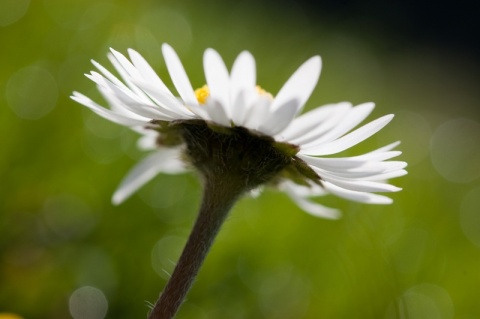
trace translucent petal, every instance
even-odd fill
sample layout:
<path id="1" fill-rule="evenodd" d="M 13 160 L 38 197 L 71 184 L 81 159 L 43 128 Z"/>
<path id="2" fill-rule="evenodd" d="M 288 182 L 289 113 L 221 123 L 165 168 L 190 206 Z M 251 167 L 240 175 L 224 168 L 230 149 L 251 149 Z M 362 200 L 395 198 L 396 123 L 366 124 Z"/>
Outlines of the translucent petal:
<path id="1" fill-rule="evenodd" d="M 284 105 L 280 106 L 277 110 L 273 111 L 268 117 L 264 118 L 261 124 L 258 128 L 258 131 L 270 136 L 273 136 L 287 127 L 295 116 L 298 103 L 298 100 L 294 99 L 294 100 L 287 101 Z"/>
<path id="2" fill-rule="evenodd" d="M 252 130 L 256 130 L 262 124 L 265 119 L 270 117 L 272 112 L 270 99 L 264 96 L 258 96 L 256 100 L 252 103 L 254 104 L 248 108 L 248 112 L 245 117 L 245 122 L 244 120 L 243 126 L 247 128 Z"/>
<path id="3" fill-rule="evenodd" d="M 167 44 L 163 44 L 162 49 L 163 55 L 171 78 L 173 83 L 179 94 L 183 100 L 187 105 L 197 105 L 198 103 L 191 84 L 183 66 L 179 58 L 175 52 L 172 47 Z"/>
<path id="4" fill-rule="evenodd" d="M 300 137 L 309 132 L 314 128 L 320 125 L 336 110 L 337 104 L 329 104 L 316 108 L 301 115 L 294 119 L 291 124 L 283 131 L 281 133 L 282 138 L 286 140 L 292 140 L 296 138 Z"/>
<path id="5" fill-rule="evenodd" d="M 325 158 L 313 157 L 304 155 L 300 152 L 297 156 L 309 164 L 320 168 L 327 169 L 334 169 L 332 170 L 341 169 L 349 169 L 359 167 L 369 162 L 377 162 L 389 159 L 397 156 L 402 153 L 399 151 L 389 151 L 391 152 L 377 153 L 370 153 L 358 156 L 351 157 L 337 158 Z"/>
<path id="6" fill-rule="evenodd" d="M 396 192 L 401 190 L 401 188 L 385 183 L 369 181 L 347 180 L 338 179 L 324 176 L 321 177 L 326 181 L 336 185 L 342 188 L 354 191 L 365 192 Z"/>
<path id="7" fill-rule="evenodd" d="M 121 203 L 125 200 L 141 187 L 156 176 L 160 172 L 171 174 L 183 173 L 185 170 L 184 164 L 179 159 L 179 149 L 161 149 L 147 157 L 133 168 L 122 181 L 120 185 L 113 195 L 112 202 L 117 205 Z"/>
<path id="8" fill-rule="evenodd" d="M 210 98 L 206 107 L 209 116 L 214 123 L 227 127 L 231 126 L 230 120 L 225 111 L 222 104 L 212 98 Z"/>
<path id="9" fill-rule="evenodd" d="M 364 192 L 354 191 L 342 188 L 331 183 L 325 181 L 324 184 L 325 188 L 333 194 L 340 197 L 354 201 L 363 203 L 374 204 L 390 204 L 394 201 L 392 199 L 382 195 L 375 194 Z"/>
<path id="10" fill-rule="evenodd" d="M 112 49 L 110 49 L 112 53 L 107 55 L 107 56 L 114 67 L 115 67 L 125 83 L 126 83 L 129 89 L 140 99 L 145 102 L 149 101 L 148 97 L 132 82 L 132 79 L 137 78 L 141 75 L 139 73 L 130 61 L 120 53 Z"/>
<path id="11" fill-rule="evenodd" d="M 285 183 L 284 190 L 289 197 L 303 210 L 308 213 L 316 217 L 319 217 L 331 219 L 337 219 L 341 216 L 341 212 L 339 210 L 326 207 L 308 199 L 308 197 L 304 196 L 296 189 L 301 186 L 299 186 L 289 182 Z"/>
<path id="12" fill-rule="evenodd" d="M 144 92 L 148 94 L 155 103 L 162 111 L 164 113 L 170 115 L 174 119 L 186 119 L 193 118 L 194 114 L 184 105 L 180 101 L 168 94 L 164 92 L 159 90 L 155 87 L 149 83 L 137 81 L 136 83 Z"/>
<path id="13" fill-rule="evenodd" d="M 310 96 L 319 79 L 321 68 L 321 58 L 318 56 L 314 56 L 301 65 L 283 86 L 275 98 L 272 104 L 272 109 L 275 110 L 286 103 L 288 101 L 296 99 L 300 102 L 297 108 L 297 113 L 299 113 Z"/>
<path id="14" fill-rule="evenodd" d="M 118 124 L 128 126 L 144 126 L 149 122 L 146 120 L 143 121 L 138 119 L 133 119 L 122 114 L 119 114 L 112 111 L 101 106 L 94 102 L 90 99 L 82 94 L 77 92 L 73 92 L 72 99 L 81 104 L 89 108 L 96 113 L 106 119 Z"/>
<path id="15" fill-rule="evenodd" d="M 110 90 L 113 95 L 120 100 L 127 109 L 139 115 L 152 119 L 170 120 L 172 118 L 166 114 L 159 109 L 153 104 L 148 105 L 145 102 L 132 92 L 125 88 L 119 87 L 104 78 L 99 74 L 93 71 L 91 76 L 86 75 L 99 85 L 104 87 L 105 89 Z"/>
<path id="16" fill-rule="evenodd" d="M 398 146 L 401 142 L 400 141 L 396 141 L 396 142 L 390 144 L 375 150 L 366 154 L 376 153 L 387 152 L 393 149 Z"/>
<path id="17" fill-rule="evenodd" d="M 173 94 L 169 90 L 164 83 L 157 74 L 152 68 L 146 60 L 136 51 L 132 49 L 128 49 L 129 54 L 132 61 L 134 65 L 137 69 L 143 80 L 149 83 L 158 90 L 162 91 L 163 93 L 168 95 L 172 98 L 174 98 Z"/>
<path id="18" fill-rule="evenodd" d="M 361 142 L 376 133 L 380 130 L 392 120 L 393 115 L 386 115 L 365 125 L 358 129 L 334 141 L 324 144 L 317 145 L 313 145 L 308 147 L 301 146 L 302 150 L 302 153 L 309 155 L 317 155 L 315 156 L 328 155 L 338 153 L 347 149 Z"/>
<path id="19" fill-rule="evenodd" d="M 310 129 L 303 134 L 289 141 L 292 143 L 298 145 L 303 145 L 313 141 L 320 136 L 327 133 L 339 124 L 346 115 L 352 108 L 351 103 L 347 102 L 343 102 L 338 104 L 328 115 L 325 119 L 314 119 L 312 116 L 311 121 L 314 125 L 310 125 Z M 318 125 L 314 122 L 318 122 L 319 120 L 321 121 Z"/>
<path id="20" fill-rule="evenodd" d="M 230 115 L 232 120 L 237 123 L 243 119 L 243 115 L 246 109 L 245 106 L 246 102 L 250 105 L 251 101 L 246 101 L 244 92 L 255 89 L 256 81 L 256 70 L 254 57 L 247 51 L 244 51 L 239 54 L 234 63 L 232 69 L 230 79 L 231 90 L 230 101 L 231 106 L 232 106 Z M 239 103 L 239 100 L 243 100 L 243 104 Z"/>
<path id="21" fill-rule="evenodd" d="M 207 83 L 210 93 L 210 98 L 215 100 L 222 105 L 226 113 L 230 118 L 231 114 L 230 99 L 229 93 L 230 87 L 230 80 L 229 76 L 228 71 L 221 57 L 215 50 L 211 49 L 207 49 L 204 54 L 203 62 L 205 75 Z"/>
<path id="22" fill-rule="evenodd" d="M 367 118 L 369 114 L 374 110 L 375 104 L 373 103 L 366 103 L 354 107 L 345 115 L 341 121 L 330 130 L 324 134 L 320 135 L 312 135 L 311 138 L 315 140 L 315 143 L 324 143 L 332 141 L 338 138 L 347 133 L 358 125 Z"/>

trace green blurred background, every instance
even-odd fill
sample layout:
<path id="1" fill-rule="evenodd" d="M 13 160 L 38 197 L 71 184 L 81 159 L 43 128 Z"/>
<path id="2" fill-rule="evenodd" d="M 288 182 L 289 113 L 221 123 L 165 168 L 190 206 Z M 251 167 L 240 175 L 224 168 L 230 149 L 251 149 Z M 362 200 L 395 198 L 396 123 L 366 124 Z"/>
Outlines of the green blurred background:
<path id="1" fill-rule="evenodd" d="M 121 206 L 113 207 L 109 200 L 118 183 L 134 163 L 146 155 L 136 149 L 137 134 L 103 120 L 68 98 L 74 89 L 96 98 L 95 86 L 82 75 L 92 69 L 90 58 L 108 66 L 106 55 L 110 46 L 124 53 L 129 46 L 142 53 L 163 78 L 169 81 L 160 52 L 161 43 L 168 42 L 177 50 L 195 87 L 203 86 L 202 53 L 207 46 L 219 50 L 229 67 L 238 53 L 247 48 L 256 56 L 259 85 L 274 94 L 304 60 L 319 53 L 324 63 L 321 79 L 306 108 L 346 100 L 358 103 L 373 101 L 378 105 L 370 119 L 395 112 L 395 120 L 381 132 L 354 150 L 361 153 L 401 139 L 402 160 L 409 162 L 408 175 L 392 182 L 405 190 L 392 196 L 395 202 L 389 206 L 367 206 L 328 196 L 321 201 L 345 212 L 339 221 L 321 220 L 301 212 L 285 195 L 268 189 L 259 199 L 244 198 L 235 208 L 223 228 L 178 318 L 393 318 L 437 318 L 480 319 L 480 136 L 478 39 L 468 19 L 475 15 L 466 8 L 446 6 L 438 17 L 433 14 L 437 7 L 376 4 L 350 1 L 322 6 L 304 2 L 264 2 L 65 0 L 0 0 L 0 311 L 16 313 L 26 319 L 54 318 L 146 318 L 147 302 L 154 302 L 162 289 L 192 225 L 202 190 L 195 175 L 159 176 Z M 78 307 L 89 310 L 88 314 L 78 315 Z"/>

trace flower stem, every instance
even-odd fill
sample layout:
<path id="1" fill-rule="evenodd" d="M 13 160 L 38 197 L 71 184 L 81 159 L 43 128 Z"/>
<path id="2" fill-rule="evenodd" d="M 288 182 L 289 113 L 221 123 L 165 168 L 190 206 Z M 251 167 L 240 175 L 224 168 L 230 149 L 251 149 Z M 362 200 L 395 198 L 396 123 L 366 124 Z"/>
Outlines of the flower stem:
<path id="1" fill-rule="evenodd" d="M 147 319 L 170 319 L 174 317 L 182 303 L 194 280 L 216 236 L 228 213 L 235 202 L 244 191 L 242 187 L 235 186 L 229 181 L 224 178 L 213 178 L 205 178 L 203 198 L 198 216 L 191 233 L 172 275 L 150 314 Z"/>

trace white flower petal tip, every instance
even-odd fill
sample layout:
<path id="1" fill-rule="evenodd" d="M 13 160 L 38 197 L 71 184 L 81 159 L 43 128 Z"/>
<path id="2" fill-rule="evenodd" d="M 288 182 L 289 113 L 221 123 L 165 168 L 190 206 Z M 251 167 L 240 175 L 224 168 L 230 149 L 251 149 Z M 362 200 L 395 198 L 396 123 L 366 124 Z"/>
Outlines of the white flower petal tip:
<path id="1" fill-rule="evenodd" d="M 272 103 L 272 109 L 275 110 L 289 100 L 298 99 L 297 113 L 301 111 L 305 103 L 310 96 L 318 81 L 321 70 L 321 58 L 318 56 L 314 56 L 301 65 L 282 87 Z"/>

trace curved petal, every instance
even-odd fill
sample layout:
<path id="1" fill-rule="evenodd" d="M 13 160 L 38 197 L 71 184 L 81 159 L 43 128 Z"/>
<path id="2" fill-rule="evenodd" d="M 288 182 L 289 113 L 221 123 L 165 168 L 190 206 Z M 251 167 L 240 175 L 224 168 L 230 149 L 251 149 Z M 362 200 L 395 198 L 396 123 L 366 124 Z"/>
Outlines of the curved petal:
<path id="1" fill-rule="evenodd" d="M 141 116 L 152 119 L 171 120 L 172 118 L 167 114 L 160 109 L 150 103 L 145 102 L 132 92 L 127 89 L 117 86 L 104 78 L 99 74 L 93 71 L 91 75 L 87 75 L 91 80 L 95 82 L 100 86 L 106 89 L 104 92 L 108 94 L 108 90 L 109 91 L 130 111 Z"/>
<path id="2" fill-rule="evenodd" d="M 136 51 L 132 49 L 128 49 L 128 52 L 131 59 L 138 72 L 143 80 L 149 83 L 157 89 L 166 94 L 172 98 L 174 98 L 173 95 L 147 61 Z"/>
<path id="3" fill-rule="evenodd" d="M 210 93 L 210 98 L 215 100 L 223 106 L 228 117 L 232 116 L 231 115 L 230 98 L 229 94 L 230 92 L 230 81 L 228 71 L 220 55 L 214 50 L 209 48 L 205 51 L 203 59 L 204 69 L 206 79 L 207 83 Z"/>
<path id="4" fill-rule="evenodd" d="M 397 192 L 401 190 L 401 188 L 385 183 L 369 181 L 347 180 L 337 179 L 329 177 L 322 176 L 323 180 L 331 183 L 339 187 L 349 190 L 363 192 Z"/>
<path id="5" fill-rule="evenodd" d="M 126 126 L 144 126 L 149 123 L 148 119 L 143 121 L 138 119 L 133 119 L 125 115 L 116 113 L 97 104 L 87 97 L 82 94 L 77 92 L 73 92 L 72 99 L 81 104 L 89 108 L 96 113 L 106 119 L 118 124 Z"/>
<path id="6" fill-rule="evenodd" d="M 184 102 L 188 105 L 197 105 L 198 103 L 191 84 L 183 66 L 179 58 L 175 52 L 172 47 L 167 44 L 162 44 L 162 51 L 170 76 L 175 87 Z"/>
<path id="7" fill-rule="evenodd" d="M 272 109 L 275 110 L 282 105 L 284 105 L 288 100 L 297 99 L 299 103 L 297 107 L 297 113 L 299 113 L 310 96 L 319 79 L 321 68 L 321 58 L 318 56 L 314 56 L 301 65 L 283 86 L 275 98 L 272 104 Z"/>
<path id="8" fill-rule="evenodd" d="M 364 120 L 368 117 L 375 107 L 375 103 L 365 103 L 354 107 L 345 115 L 341 121 L 330 130 L 321 136 L 317 135 L 312 135 L 311 138 L 316 143 L 323 143 L 330 142 L 338 138 L 347 133 L 358 125 Z"/>
<path id="9" fill-rule="evenodd" d="M 155 103 L 162 111 L 164 113 L 172 116 L 172 119 L 186 119 L 193 118 L 194 114 L 184 105 L 177 99 L 162 91 L 157 90 L 155 86 L 147 82 L 141 81 L 135 81 L 139 88 L 141 88 Z"/>
<path id="10" fill-rule="evenodd" d="M 373 121 L 350 133 L 334 141 L 328 143 L 317 145 L 313 142 L 312 146 L 307 145 L 307 146 L 301 145 L 302 153 L 309 155 L 321 156 L 322 155 L 329 155 L 341 152 L 359 143 L 373 135 L 379 131 L 393 119 L 393 114 L 390 114 Z"/>
<path id="11" fill-rule="evenodd" d="M 286 101 L 284 105 L 280 106 L 277 110 L 273 111 L 269 116 L 264 118 L 261 124 L 258 128 L 258 131 L 270 136 L 274 136 L 281 131 L 290 124 L 296 113 L 296 105 L 298 105 L 298 100 L 294 99 L 289 101 Z"/>
<path id="12" fill-rule="evenodd" d="M 310 142 L 315 141 L 315 138 L 327 133 L 338 125 L 348 113 L 352 108 L 352 104 L 348 102 L 343 102 L 335 105 L 332 111 L 326 114 L 326 118 L 322 119 L 316 119 L 312 117 L 309 124 L 310 128 L 304 131 L 304 134 L 298 136 L 289 142 L 299 145 L 305 145 Z M 304 114 L 305 116 L 310 115 L 310 113 L 315 111 L 311 111 Z M 315 123 L 319 123 L 316 125 L 311 125 Z"/>
<path id="13" fill-rule="evenodd" d="M 249 51 L 244 51 L 238 55 L 233 65 L 230 78 L 231 86 L 230 88 L 231 92 L 230 96 L 231 110 L 231 119 L 236 123 L 240 123 L 246 110 L 245 105 L 249 105 L 252 101 L 244 99 L 246 98 L 245 92 L 254 90 L 256 83 L 256 73 L 255 60 Z M 243 100 L 243 102 L 239 104 L 239 100 Z"/>
<path id="14" fill-rule="evenodd" d="M 363 155 L 351 157 L 337 158 L 327 158 L 313 157 L 304 155 L 300 152 L 297 156 L 309 164 L 313 166 L 328 170 L 348 169 L 357 168 L 367 164 L 367 163 L 372 162 L 377 163 L 397 156 L 402 153 L 399 151 L 389 151 L 391 152 L 379 153 L 368 153 Z"/>
<path id="15" fill-rule="evenodd" d="M 222 104 L 216 100 L 212 99 L 209 99 L 207 106 L 207 111 L 210 119 L 215 123 L 226 127 L 230 127 L 231 125 L 230 120 Z"/>
<path id="16" fill-rule="evenodd" d="M 330 219 L 337 219 L 341 216 L 341 212 L 339 210 L 326 207 L 315 202 L 310 200 L 305 193 L 304 187 L 296 185 L 290 182 L 284 182 L 282 188 L 286 193 L 301 209 L 310 214 L 316 217 L 320 217 Z"/>
<path id="17" fill-rule="evenodd" d="M 124 201 L 136 191 L 161 172 L 171 174 L 183 173 L 186 170 L 183 163 L 179 159 L 179 149 L 161 149 L 147 157 L 133 168 L 122 181 L 120 185 L 113 195 L 112 200 L 113 204 L 118 205 Z"/>
<path id="18" fill-rule="evenodd" d="M 391 198 L 381 195 L 364 192 L 354 191 L 345 189 L 326 181 L 323 183 L 326 189 L 336 196 L 358 202 L 372 204 L 390 204 L 394 201 Z"/>
<path id="19" fill-rule="evenodd" d="M 309 132 L 314 128 L 320 125 L 336 110 L 337 104 L 329 104 L 314 109 L 307 112 L 295 118 L 289 126 L 285 130 L 280 133 L 282 139 L 291 141 L 296 138 L 300 137 Z"/>

